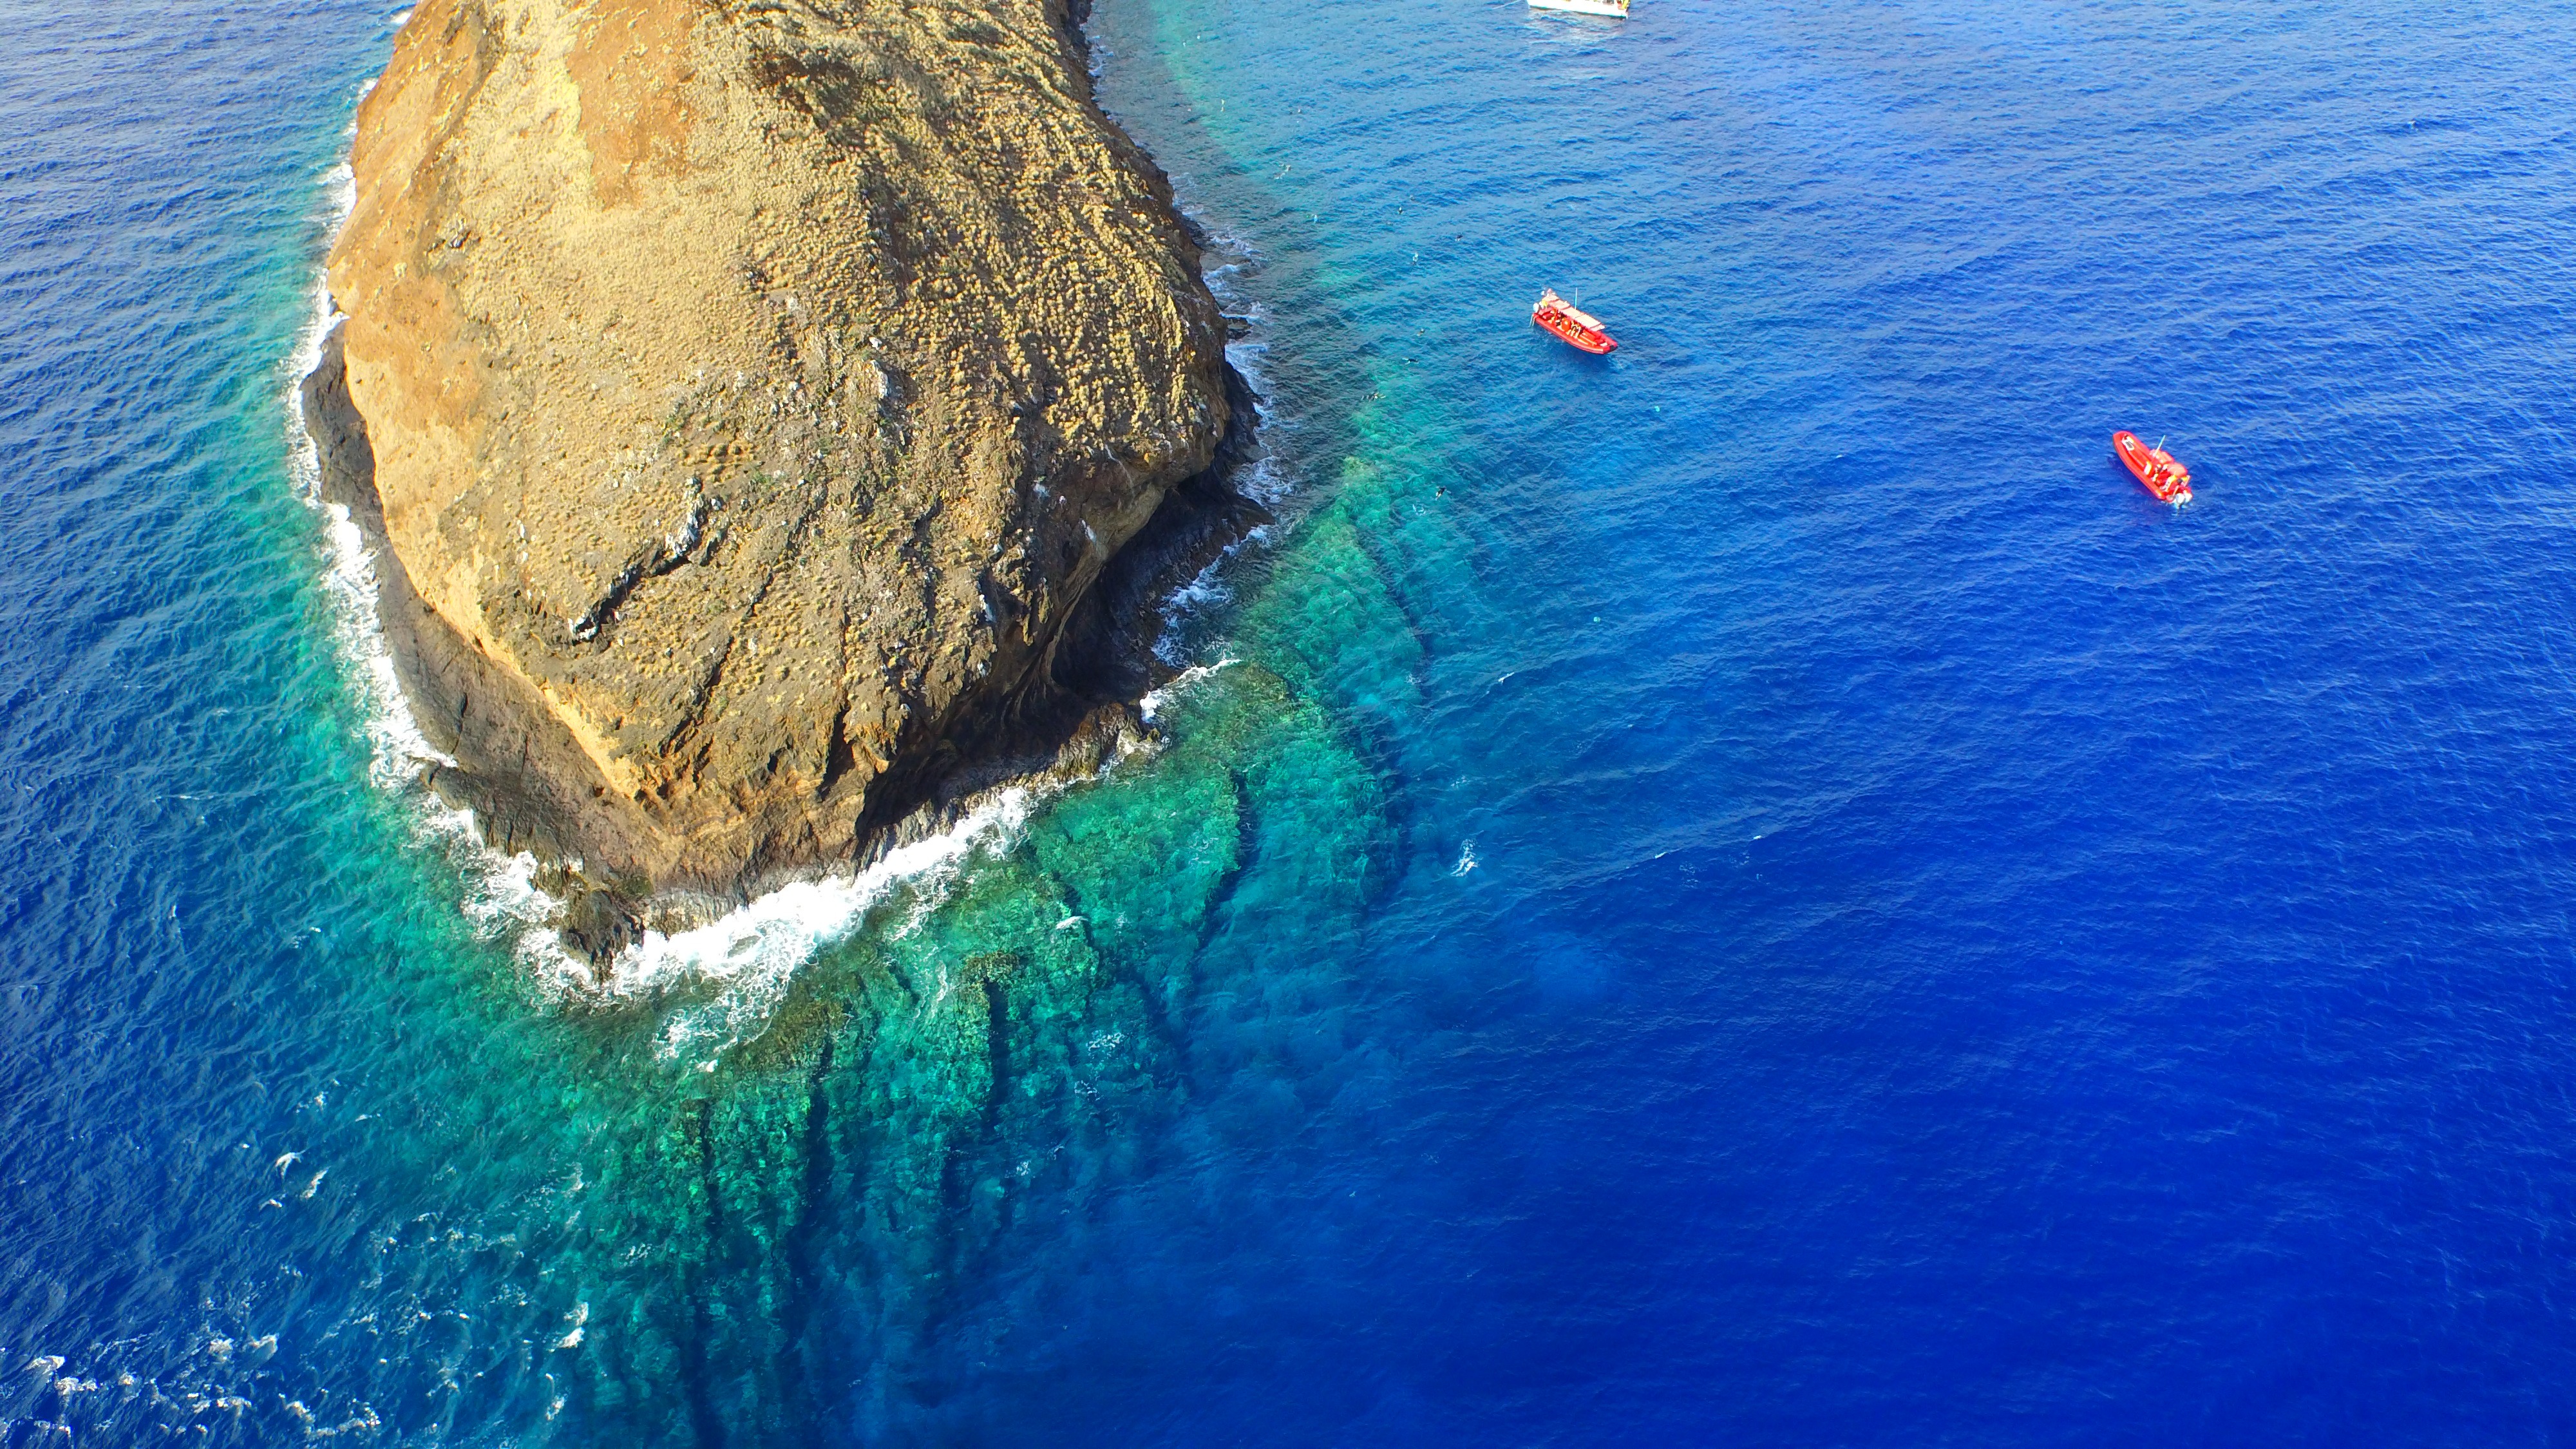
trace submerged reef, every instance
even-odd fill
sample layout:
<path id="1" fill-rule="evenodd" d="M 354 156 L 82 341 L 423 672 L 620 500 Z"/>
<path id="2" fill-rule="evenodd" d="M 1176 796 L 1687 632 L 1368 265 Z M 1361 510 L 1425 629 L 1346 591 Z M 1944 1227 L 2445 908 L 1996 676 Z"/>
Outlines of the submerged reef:
<path id="1" fill-rule="evenodd" d="M 828 1421 L 918 1432 L 940 1421 L 948 1389 L 930 1367 L 1032 1308 L 1016 1296 L 1078 1291 L 1062 1258 L 1068 1225 L 1102 1220 L 1167 1151 L 1175 1109 L 1246 1076 L 1248 1110 L 1283 1111 L 1271 1073 L 1250 1067 L 1318 1031 L 1318 1014 L 1289 1013 L 1275 995 L 1316 989 L 1271 956 L 1286 941 L 1335 960 L 1364 898 L 1383 882 L 1390 848 L 1379 785 L 1315 704 L 1295 699 L 1275 676 L 1246 665 L 1211 678 L 1180 706 L 1172 748 L 1121 769 L 1112 783 L 1066 796 L 1032 823 L 1021 847 L 968 873 L 917 930 L 868 931 L 805 966 L 764 1034 L 732 1050 L 702 1091 L 659 1107 L 660 1130 L 636 1144 L 601 1187 L 620 1218 L 593 1225 L 626 1251 L 581 1273 L 592 1311 L 574 1384 L 583 1420 L 641 1441 L 689 1439 L 688 1423 L 722 1424 L 729 1440 L 764 1443 Z M 1328 1092 L 1339 1084 L 1325 1071 L 1302 1088 Z"/>
<path id="2" fill-rule="evenodd" d="M 1352 978 L 1372 902 L 1387 889 L 1404 853 L 1402 781 L 1371 762 L 1373 742 L 1418 724 L 1424 633 L 1459 608 L 1467 583 L 1455 537 L 1427 505 L 1448 474 L 1433 461 L 1389 467 L 1353 459 L 1234 620 L 1244 661 L 1197 671 L 1162 704 L 1163 743 L 1037 811 L 1014 846 L 919 899 L 890 901 L 873 925 L 804 964 L 758 1034 L 718 1044 L 708 1073 L 608 1072 L 617 1083 L 665 1082 L 600 1186 L 621 1216 L 593 1224 L 584 1263 L 559 1269 L 593 1308 L 568 1387 L 579 1423 L 641 1442 L 767 1442 L 826 1424 L 855 1425 L 861 1438 L 956 1442 L 975 1437 L 973 1383 L 1085 1291 L 1086 1260 L 1149 1182 L 1199 1203 L 1182 1215 L 1238 1210 L 1198 1168 L 1208 1130 L 1268 1144 L 1293 1179 L 1300 1123 L 1391 1065 L 1366 1047 L 1369 985 Z M 638 1013 L 637 1030 L 654 1030 L 725 987 L 685 981 Z"/>
<path id="3" fill-rule="evenodd" d="M 426 737 L 455 760 L 434 783 L 476 812 L 494 843 L 558 862 L 575 946 L 603 955 L 636 935 L 648 900 L 721 906 L 815 864 L 850 859 L 943 792 L 1113 742 L 1140 680 L 1122 608 L 1245 507 L 1223 490 L 1222 458 L 1252 412 L 1222 360 L 1226 332 L 1164 178 L 1093 103 L 1076 13 L 1061 0 L 997 0 L 967 8 L 690 0 L 422 0 L 357 118 L 354 208 L 328 262 L 339 325 L 305 394 L 327 489 L 379 537 L 385 626 Z"/>

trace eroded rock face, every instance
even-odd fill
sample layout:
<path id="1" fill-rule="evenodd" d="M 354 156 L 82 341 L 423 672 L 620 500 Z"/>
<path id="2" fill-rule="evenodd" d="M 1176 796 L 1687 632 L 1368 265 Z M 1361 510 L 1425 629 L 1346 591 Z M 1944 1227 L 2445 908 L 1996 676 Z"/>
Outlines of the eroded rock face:
<path id="1" fill-rule="evenodd" d="M 727 888 L 750 873 L 849 853 L 898 794 L 1031 712 L 1054 707 L 1053 654 L 1069 614 L 1175 483 L 1207 468 L 1228 419 L 1220 319 L 1160 175 L 1093 105 L 1074 19 L 1057 0 L 908 4 L 893 0 L 421 0 L 358 119 L 355 208 L 329 262 L 347 376 L 388 538 L 426 629 L 455 636 L 422 652 L 442 686 L 422 711 L 471 772 L 517 776 L 557 847 L 600 873 L 657 887 Z"/>

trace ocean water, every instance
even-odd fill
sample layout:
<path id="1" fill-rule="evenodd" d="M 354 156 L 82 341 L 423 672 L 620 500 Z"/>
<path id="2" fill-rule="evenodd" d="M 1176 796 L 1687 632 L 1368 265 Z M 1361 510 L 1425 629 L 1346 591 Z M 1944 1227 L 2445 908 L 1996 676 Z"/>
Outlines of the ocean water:
<path id="1" fill-rule="evenodd" d="M 884 871 L 807 886 L 592 983 L 547 950 L 543 899 L 419 794 L 352 587 L 365 564 L 313 502 L 286 394 L 310 342 L 349 116 L 399 13 L 335 0 L 0 5 L 0 912 L 0 1443 L 667 1445 L 2553 1444 L 2576 1438 L 2576 497 L 2565 482 L 2576 265 L 2576 9 L 2498 6 L 1642 0 L 1626 23 L 1536 13 L 1504 0 L 1099 0 L 1091 25 L 1103 102 L 1176 177 L 1266 403 L 1259 487 L 1280 521 L 1177 601 L 1161 746 L 1067 792 L 1012 795 Z M 2157 506 L 2112 461 L 2113 428 L 2170 438 L 2200 497 Z M 1589 360 L 1528 328 L 1542 284 L 1598 312 L 1625 346 Z"/>

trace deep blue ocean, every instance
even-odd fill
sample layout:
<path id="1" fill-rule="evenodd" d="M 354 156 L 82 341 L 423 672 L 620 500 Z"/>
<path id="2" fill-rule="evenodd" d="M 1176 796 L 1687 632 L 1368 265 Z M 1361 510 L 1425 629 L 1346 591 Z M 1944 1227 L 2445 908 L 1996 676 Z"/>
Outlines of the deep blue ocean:
<path id="1" fill-rule="evenodd" d="M 542 906 L 411 782 L 336 522 L 311 501 L 292 410 L 353 107 L 400 21 L 385 3 L 0 0 L 0 1214 L 0 1444 L 428 1445 L 2532 1445 L 2576 1442 L 2576 491 L 2567 462 L 2576 389 L 2576 6 L 1640 0 L 1626 23 L 1531 12 L 1515 0 L 1099 0 L 1091 25 L 1102 101 L 1175 177 L 1266 403 L 1259 487 L 1280 521 L 1180 600 L 1163 749 L 1058 798 L 1017 801 L 931 859 L 602 992 L 547 968 Z M 2126 426 L 2192 465 L 2198 501 L 2158 506 L 2112 458 Z M 1528 326 L 1543 284 L 1597 312 L 1625 346 L 1591 360 Z"/>

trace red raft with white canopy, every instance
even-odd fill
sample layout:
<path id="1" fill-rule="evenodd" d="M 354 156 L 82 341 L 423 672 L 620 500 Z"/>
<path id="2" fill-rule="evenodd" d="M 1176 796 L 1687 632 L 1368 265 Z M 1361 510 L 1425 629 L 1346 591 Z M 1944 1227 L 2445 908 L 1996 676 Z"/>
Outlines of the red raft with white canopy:
<path id="1" fill-rule="evenodd" d="M 1614 351 L 1619 344 L 1610 337 L 1597 319 L 1575 308 L 1551 289 L 1544 289 L 1533 309 L 1533 322 L 1583 352 L 1600 355 Z"/>

